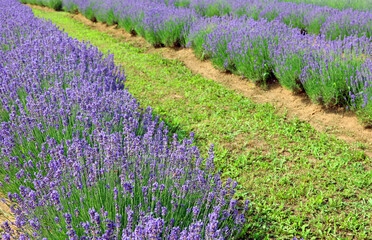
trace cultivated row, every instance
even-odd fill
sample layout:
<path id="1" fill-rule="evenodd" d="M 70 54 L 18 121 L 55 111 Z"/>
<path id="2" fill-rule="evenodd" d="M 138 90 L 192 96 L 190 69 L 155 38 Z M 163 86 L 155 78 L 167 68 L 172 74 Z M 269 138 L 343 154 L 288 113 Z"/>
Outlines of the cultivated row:
<path id="1" fill-rule="evenodd" d="M 358 9 L 363 9 L 372 10 L 372 0 L 360 0 L 356 1 L 348 0 L 281 0 L 279 1 L 289 2 L 306 3 L 313 4 L 321 6 L 329 6 L 334 8 L 343 9 L 349 8 Z"/>
<path id="2" fill-rule="evenodd" d="M 257 20 L 261 19 L 276 20 L 300 29 L 304 33 L 321 34 L 332 40 L 352 35 L 372 37 L 372 12 L 365 10 L 361 10 L 345 9 L 341 10 L 326 6 L 320 6 L 312 4 L 301 3 L 285 2 L 278 0 L 156 0 L 177 6 L 192 8 L 201 15 L 210 17 L 218 15 L 220 16 L 228 14 L 239 16 L 246 16 L 251 17 Z"/>
<path id="3" fill-rule="evenodd" d="M 19 0 L 24 3 L 29 3 L 40 4 L 59 9 L 63 8 L 70 9 L 74 5 L 81 9 L 85 9 L 93 12 L 89 15 L 95 15 L 104 19 L 102 15 L 106 15 L 100 8 L 112 9 L 113 19 L 123 8 L 123 6 L 135 3 L 143 5 L 147 2 L 153 2 L 161 8 L 163 3 L 169 6 L 173 6 L 193 9 L 199 15 L 208 17 L 225 15 L 246 16 L 254 18 L 255 20 L 264 19 L 281 21 L 289 26 L 297 27 L 304 33 L 321 34 L 333 40 L 353 35 L 371 37 L 372 35 L 372 12 L 365 9 L 356 10 L 351 8 L 341 9 L 300 2 L 295 2 L 276 0 L 192 0 L 160 0 L 138 1 L 127 1 L 111 0 L 107 1 L 95 0 L 86 1 L 80 0 Z"/>

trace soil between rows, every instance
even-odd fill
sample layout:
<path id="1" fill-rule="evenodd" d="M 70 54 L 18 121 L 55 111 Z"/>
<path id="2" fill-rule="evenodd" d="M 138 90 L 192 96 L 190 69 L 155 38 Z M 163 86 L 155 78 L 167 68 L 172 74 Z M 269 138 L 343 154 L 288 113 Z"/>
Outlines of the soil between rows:
<path id="1" fill-rule="evenodd" d="M 15 219 L 12 213 L 10 207 L 5 203 L 9 203 L 9 200 L 5 198 L 4 197 L 1 193 L 0 196 L 0 224 L 4 224 L 2 223 L 6 221 L 10 222 L 14 222 L 15 220 Z M 17 230 L 17 228 L 13 225 L 9 224 L 10 226 L 13 230 Z M 2 239 L 1 236 L 2 230 L 0 227 L 0 239 Z M 2 202 L 4 201 L 2 200 L 6 201 L 7 202 Z"/>

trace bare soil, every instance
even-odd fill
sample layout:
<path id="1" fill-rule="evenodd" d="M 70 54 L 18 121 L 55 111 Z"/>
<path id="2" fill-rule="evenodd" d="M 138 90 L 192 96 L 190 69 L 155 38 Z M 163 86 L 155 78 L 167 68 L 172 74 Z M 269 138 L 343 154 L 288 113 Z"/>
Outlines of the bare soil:
<path id="1" fill-rule="evenodd" d="M 3 224 L 3 222 L 8 221 L 11 228 L 15 231 L 18 229 L 13 225 L 10 224 L 10 223 L 15 221 L 15 219 L 10 209 L 7 204 L 6 204 L 1 200 L 3 197 L 4 196 L 0 195 L 0 224 Z M 1 238 L 1 234 L 3 230 L 0 227 L 0 240 Z M 8 199 L 7 201 L 9 203 L 10 203 Z"/>
<path id="2" fill-rule="evenodd" d="M 202 61 L 195 56 L 192 49 L 184 48 L 171 48 L 167 47 L 159 48 L 155 48 L 143 38 L 139 36 L 135 36 L 116 26 L 109 26 L 103 23 L 93 22 L 79 13 L 77 14 L 70 14 L 72 18 L 81 22 L 93 29 L 110 34 L 136 46 L 146 50 L 144 53 L 160 53 L 164 58 L 171 59 L 176 59 L 182 62 L 195 74 L 199 74 L 204 77 L 213 80 L 222 84 L 226 87 L 240 93 L 258 103 L 272 103 L 280 113 L 286 113 L 289 118 L 296 118 L 309 123 L 317 130 L 331 134 L 342 140 L 351 143 L 363 143 L 365 148 L 364 150 L 369 157 L 372 157 L 372 129 L 366 128 L 359 121 L 355 113 L 348 111 L 342 108 L 328 108 L 324 106 L 312 103 L 305 94 L 296 94 L 289 90 L 284 88 L 277 83 L 270 85 L 268 89 L 264 89 L 258 86 L 246 79 L 239 76 L 217 70 L 210 61 L 206 60 Z M 45 11 L 54 11 L 48 8 L 32 5 L 32 8 L 39 9 Z"/>

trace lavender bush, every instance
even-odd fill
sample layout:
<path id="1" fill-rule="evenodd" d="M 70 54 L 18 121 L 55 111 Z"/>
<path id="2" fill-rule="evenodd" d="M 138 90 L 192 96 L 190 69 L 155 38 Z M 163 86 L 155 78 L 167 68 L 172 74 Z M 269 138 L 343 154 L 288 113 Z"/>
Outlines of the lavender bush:
<path id="1" fill-rule="evenodd" d="M 218 174 L 214 174 L 212 146 L 208 159 L 203 160 L 193 142 L 193 136 L 180 142 L 176 135 L 170 140 L 168 131 L 150 109 L 142 110 L 138 103 L 124 87 L 125 76 L 120 67 L 115 66 L 111 54 L 105 57 L 95 48 L 70 38 L 50 23 L 35 18 L 30 9 L 15 1 L 2 0 L 0 4 L 0 41 L 3 45 L 0 49 L 0 124 L 1 188 L 6 194 L 16 221 L 3 223 L 3 239 L 231 239 L 236 237 L 245 221 L 244 214 L 246 207 L 241 206 L 233 198 L 237 183 L 230 180 L 223 182 Z M 10 229 L 11 224 L 15 225 L 17 230 Z"/>
<path id="2" fill-rule="evenodd" d="M 364 56 L 370 55 L 370 50 L 368 46 L 369 39 L 365 39 L 356 37 L 348 37 L 343 40 L 329 41 L 321 37 L 297 36 L 282 42 L 274 55 L 273 59 L 275 67 L 275 75 L 283 85 L 295 90 L 304 90 L 310 97 L 313 101 L 330 105 L 345 105 L 353 109 L 358 109 L 361 115 L 370 115 L 370 110 L 367 106 L 371 103 L 371 78 L 369 77 L 372 72 L 372 65 L 370 59 Z"/>
<path id="3" fill-rule="evenodd" d="M 231 12 L 231 7 L 229 3 L 229 2 L 222 0 L 174 0 L 176 1 L 168 2 L 168 6 L 171 2 L 172 3 L 176 6 L 181 7 L 186 7 L 190 8 L 195 9 L 198 14 L 202 16 L 212 17 L 213 16 L 222 16 L 227 14 Z"/>
<path id="4" fill-rule="evenodd" d="M 196 49 L 206 56 L 210 56 L 212 61 L 220 68 L 234 72 L 248 77 L 248 78 L 258 82 L 263 82 L 271 77 L 272 69 L 272 65 L 270 61 L 272 48 L 278 45 L 279 36 L 286 37 L 284 36 L 292 31 L 284 25 L 277 22 L 269 22 L 266 20 L 257 21 L 244 17 L 237 18 L 235 17 L 216 17 L 212 18 L 205 18 L 197 23 L 190 33 L 189 38 L 189 46 L 203 46 L 203 49 Z M 265 31 L 270 28 L 274 30 L 270 31 Z"/>

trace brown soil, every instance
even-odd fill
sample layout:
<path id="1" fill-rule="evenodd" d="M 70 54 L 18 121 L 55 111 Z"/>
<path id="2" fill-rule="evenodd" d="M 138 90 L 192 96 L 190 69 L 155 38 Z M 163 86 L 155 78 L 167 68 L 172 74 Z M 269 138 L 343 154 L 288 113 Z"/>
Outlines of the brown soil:
<path id="1" fill-rule="evenodd" d="M 351 143 L 362 143 L 366 146 L 364 150 L 369 157 L 372 157 L 372 129 L 363 127 L 354 112 L 346 111 L 342 108 L 327 108 L 321 105 L 315 104 L 310 101 L 306 94 L 296 94 L 291 91 L 284 88 L 278 84 L 273 84 L 266 90 L 239 76 L 217 70 L 210 61 L 202 61 L 196 57 L 192 49 L 182 48 L 155 48 L 143 38 L 139 36 L 135 36 L 116 26 L 109 26 L 103 23 L 93 22 L 80 14 L 71 14 L 72 18 L 81 22 L 93 29 L 110 34 L 145 50 L 147 50 L 143 53 L 159 53 L 165 58 L 172 59 L 176 59 L 182 62 L 195 74 L 199 74 L 204 77 L 213 80 L 222 84 L 228 88 L 240 93 L 258 103 L 272 103 L 280 113 L 286 113 L 288 117 L 293 118 L 297 117 L 301 120 L 309 123 L 317 130 L 331 134 L 342 140 Z M 39 9 L 45 11 L 54 11 L 48 8 L 32 5 L 32 8 Z"/>
<path id="2" fill-rule="evenodd" d="M 15 226 L 10 224 L 10 222 L 14 222 L 15 220 L 15 219 L 11 212 L 9 207 L 2 201 L 1 200 L 3 197 L 4 196 L 0 195 L 0 223 L 2 226 L 3 222 L 8 221 L 11 228 L 15 231 L 17 230 Z M 1 238 L 1 234 L 3 230 L 0 227 L 0 240 Z M 7 202 L 8 203 L 10 203 L 8 199 Z"/>

